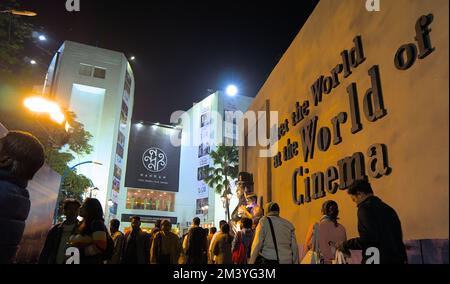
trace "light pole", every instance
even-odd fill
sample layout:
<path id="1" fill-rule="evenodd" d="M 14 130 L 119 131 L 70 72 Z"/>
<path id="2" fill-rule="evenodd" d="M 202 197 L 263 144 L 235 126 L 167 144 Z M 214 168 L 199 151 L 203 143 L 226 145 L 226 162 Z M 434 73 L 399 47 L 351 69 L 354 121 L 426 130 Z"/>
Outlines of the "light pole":
<path id="1" fill-rule="evenodd" d="M 231 191 L 229 187 L 227 187 L 224 191 L 221 197 L 221 199 L 223 203 L 224 209 L 225 207 L 227 220 L 229 223 L 230 219 L 230 215 L 229 210 L 230 201 L 232 197 L 232 195 Z"/>
<path id="2" fill-rule="evenodd" d="M 65 178 L 72 170 L 81 165 L 88 164 L 90 163 L 98 165 L 102 165 L 103 164 L 95 161 L 86 161 L 77 164 L 67 169 L 66 170 L 61 177 L 59 190 L 58 193 L 55 209 L 54 214 L 53 224 L 56 224 L 58 215 L 60 199 L 61 192 L 62 190 L 63 182 Z M 91 193 L 92 195 L 92 191 L 91 189 Z"/>
<path id="3" fill-rule="evenodd" d="M 12 23 L 13 17 L 14 16 L 23 16 L 32 17 L 37 16 L 37 13 L 30 11 L 19 10 L 9 9 L 11 10 L 6 10 L 0 11 L 0 13 L 10 14 L 8 33 L 8 44 L 10 44 L 11 40 Z"/>
<path id="4" fill-rule="evenodd" d="M 204 218 L 204 222 L 206 222 L 208 212 L 209 206 L 210 205 L 205 204 L 207 205 L 202 206 L 201 208 Z"/>
<path id="5" fill-rule="evenodd" d="M 90 187 L 89 190 L 89 198 L 96 198 L 97 194 L 99 190 L 98 187 Z M 94 196 L 93 194 L 94 191 Z"/>

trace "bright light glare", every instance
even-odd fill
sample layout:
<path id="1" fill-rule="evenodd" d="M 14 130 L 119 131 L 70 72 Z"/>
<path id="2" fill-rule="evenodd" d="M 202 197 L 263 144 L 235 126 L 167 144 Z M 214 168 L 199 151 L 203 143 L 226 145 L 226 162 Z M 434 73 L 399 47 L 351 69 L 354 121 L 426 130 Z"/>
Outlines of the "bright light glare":
<path id="1" fill-rule="evenodd" d="M 14 15 L 25 16 L 32 17 L 37 16 L 37 13 L 30 11 L 14 10 L 10 10 L 9 12 Z"/>
<path id="2" fill-rule="evenodd" d="M 25 99 L 24 104 L 28 109 L 34 112 L 41 113 L 47 113 L 50 115 L 51 119 L 58 123 L 58 124 L 62 124 L 65 120 L 65 116 L 62 112 L 60 108 L 56 103 L 49 101 L 42 97 L 31 97 L 33 98 L 29 98 Z"/>
<path id="3" fill-rule="evenodd" d="M 50 115 L 51 119 L 58 123 L 58 124 L 62 124 L 65 120 L 65 115 L 60 112 L 54 112 L 50 113 Z"/>
<path id="4" fill-rule="evenodd" d="M 32 65 L 36 65 L 38 63 L 34 60 L 30 60 L 30 64 Z"/>
<path id="5" fill-rule="evenodd" d="M 33 98 L 29 98 L 25 99 L 24 104 L 28 109 L 34 112 L 43 113 L 48 112 L 48 101 L 41 97 L 31 97 Z"/>
<path id="6" fill-rule="evenodd" d="M 236 86 L 232 85 L 231 85 L 227 87 L 226 92 L 229 96 L 235 96 L 238 92 L 238 90 Z"/>
<path id="7" fill-rule="evenodd" d="M 135 56 L 131 56 L 130 59 L 132 61 L 134 61 L 136 59 Z"/>
<path id="8" fill-rule="evenodd" d="M 39 35 L 38 39 L 41 41 L 45 41 L 48 39 L 44 36 L 46 35 Z"/>
<path id="9" fill-rule="evenodd" d="M 66 121 L 65 126 L 65 131 L 68 132 L 70 131 L 71 127 L 69 123 L 69 122 Z"/>

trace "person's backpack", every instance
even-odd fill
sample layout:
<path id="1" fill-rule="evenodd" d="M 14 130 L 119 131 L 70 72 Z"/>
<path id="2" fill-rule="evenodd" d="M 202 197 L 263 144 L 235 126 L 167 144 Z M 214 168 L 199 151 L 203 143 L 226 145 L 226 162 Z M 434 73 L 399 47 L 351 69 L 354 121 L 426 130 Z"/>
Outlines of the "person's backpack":
<path id="1" fill-rule="evenodd" d="M 246 264 L 247 260 L 247 254 L 242 239 L 242 232 L 238 232 L 238 243 L 239 243 L 238 247 L 232 254 L 232 260 L 233 264 Z"/>

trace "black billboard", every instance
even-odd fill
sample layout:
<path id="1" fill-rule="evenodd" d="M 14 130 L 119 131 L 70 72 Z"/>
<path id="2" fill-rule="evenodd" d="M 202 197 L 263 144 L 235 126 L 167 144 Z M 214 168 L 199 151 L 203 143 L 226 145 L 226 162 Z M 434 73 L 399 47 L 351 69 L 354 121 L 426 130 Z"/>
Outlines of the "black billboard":
<path id="1" fill-rule="evenodd" d="M 138 124 L 132 124 L 129 142 L 125 186 L 128 187 L 178 192 L 179 180 L 180 154 L 180 146 L 173 146 L 170 138 L 181 139 L 181 130 L 162 126 L 143 124 Z"/>

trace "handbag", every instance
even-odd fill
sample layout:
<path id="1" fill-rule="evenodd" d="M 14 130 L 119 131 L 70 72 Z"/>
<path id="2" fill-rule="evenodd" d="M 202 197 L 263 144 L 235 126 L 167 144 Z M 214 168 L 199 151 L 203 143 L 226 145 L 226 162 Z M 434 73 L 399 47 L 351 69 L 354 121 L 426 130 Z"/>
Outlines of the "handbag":
<path id="1" fill-rule="evenodd" d="M 320 264 L 321 260 L 319 250 L 318 230 L 318 226 L 317 222 L 314 226 L 313 231 L 312 244 L 312 248 L 308 251 L 304 257 L 301 262 L 301 264 Z"/>
<path id="2" fill-rule="evenodd" d="M 255 264 L 268 264 L 270 265 L 279 264 L 279 256 L 276 238 L 275 232 L 273 226 L 272 219 L 271 221 L 270 217 L 267 217 L 270 226 L 272 238 L 274 245 L 277 257 L 277 259 L 275 260 L 268 259 L 264 257 L 260 254 L 257 257 L 255 261 Z"/>
<path id="3" fill-rule="evenodd" d="M 348 263 L 347 259 L 345 255 L 342 251 L 336 250 L 335 258 L 332 262 L 332 264 L 348 264 Z"/>
<path id="4" fill-rule="evenodd" d="M 232 262 L 235 264 L 246 264 L 247 253 L 246 252 L 245 247 L 242 240 L 242 232 L 238 232 L 237 234 L 239 247 L 232 253 Z"/>

